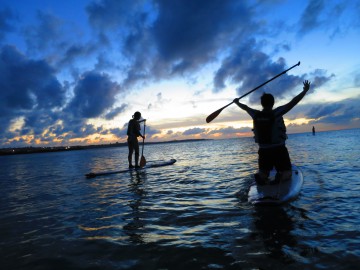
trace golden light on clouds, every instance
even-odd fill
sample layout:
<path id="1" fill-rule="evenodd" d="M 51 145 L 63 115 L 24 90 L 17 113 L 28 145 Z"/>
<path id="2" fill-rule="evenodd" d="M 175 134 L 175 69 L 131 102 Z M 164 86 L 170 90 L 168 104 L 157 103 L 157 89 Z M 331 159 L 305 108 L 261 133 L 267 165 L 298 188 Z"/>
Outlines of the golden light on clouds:
<path id="1" fill-rule="evenodd" d="M 298 118 L 293 120 L 284 119 L 284 121 L 286 125 L 286 126 L 291 125 L 296 125 L 300 126 L 306 124 L 307 124 L 311 121 L 314 121 L 315 119 L 302 118 Z"/>

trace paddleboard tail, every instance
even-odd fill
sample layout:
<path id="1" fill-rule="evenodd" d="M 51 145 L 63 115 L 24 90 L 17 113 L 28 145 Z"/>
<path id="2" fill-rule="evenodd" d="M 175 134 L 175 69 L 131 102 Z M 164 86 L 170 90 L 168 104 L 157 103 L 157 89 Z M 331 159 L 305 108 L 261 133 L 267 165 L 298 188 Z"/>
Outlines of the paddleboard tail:
<path id="1" fill-rule="evenodd" d="M 284 203 L 292 200 L 296 198 L 300 192 L 303 184 L 303 176 L 301 170 L 293 164 L 292 169 L 292 174 L 290 179 L 286 180 L 275 179 L 276 172 L 272 171 L 270 175 L 270 181 L 265 184 L 256 184 L 256 180 L 251 186 L 248 195 L 248 201 L 253 204 L 258 205 L 276 205 Z"/>

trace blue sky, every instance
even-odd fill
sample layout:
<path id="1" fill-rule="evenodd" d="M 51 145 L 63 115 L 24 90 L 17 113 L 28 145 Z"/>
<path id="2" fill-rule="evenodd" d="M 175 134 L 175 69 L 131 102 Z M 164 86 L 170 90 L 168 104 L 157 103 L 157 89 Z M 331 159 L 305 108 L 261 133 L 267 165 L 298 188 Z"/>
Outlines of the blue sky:
<path id="1" fill-rule="evenodd" d="M 276 98 L 275 106 L 284 104 L 301 91 L 303 80 L 311 80 L 312 88 L 302 102 L 284 117 L 289 133 L 310 131 L 314 125 L 319 131 L 360 127 L 360 62 L 359 58 L 360 30 L 360 1 L 303 0 L 281 1 L 163 0 L 151 1 L 129 0 L 68 1 L 22 0 L 15 1 L 1 0 L 0 9 L 0 147 L 92 144 L 93 143 L 126 142 L 126 125 L 135 111 L 140 111 L 147 120 L 147 141 L 201 138 L 225 138 L 251 135 L 251 118 L 234 104 L 227 108 L 213 121 L 207 125 L 205 118 L 214 111 L 300 61 L 301 65 L 246 97 L 242 102 L 259 109 L 259 97 L 264 92 L 271 92 Z"/>

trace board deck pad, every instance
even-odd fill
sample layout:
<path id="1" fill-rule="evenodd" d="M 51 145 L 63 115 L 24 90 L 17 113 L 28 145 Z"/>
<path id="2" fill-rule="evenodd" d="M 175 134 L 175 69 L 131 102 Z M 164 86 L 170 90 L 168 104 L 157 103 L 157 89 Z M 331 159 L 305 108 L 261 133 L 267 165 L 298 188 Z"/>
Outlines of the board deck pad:
<path id="1" fill-rule="evenodd" d="M 148 168 L 152 168 L 166 166 L 174 164 L 176 161 L 176 159 L 171 159 L 168 161 L 158 161 L 150 162 L 146 165 L 144 167 L 135 169 L 136 168 L 130 168 L 122 170 L 114 171 L 94 172 L 89 173 L 85 175 L 88 178 L 93 178 L 98 176 L 109 175 L 113 174 L 124 173 L 134 171 L 141 171 Z"/>
<path id="2" fill-rule="evenodd" d="M 274 184 L 271 183 L 271 181 L 274 181 L 276 172 L 275 170 L 271 171 L 269 178 L 270 184 L 262 185 L 256 185 L 255 179 L 250 188 L 248 195 L 248 201 L 253 204 L 258 205 L 264 204 L 271 205 L 276 205 L 284 203 L 292 200 L 296 198 L 300 192 L 301 188 L 303 184 L 303 176 L 301 170 L 296 166 L 292 164 L 292 175 L 291 179 Z"/>

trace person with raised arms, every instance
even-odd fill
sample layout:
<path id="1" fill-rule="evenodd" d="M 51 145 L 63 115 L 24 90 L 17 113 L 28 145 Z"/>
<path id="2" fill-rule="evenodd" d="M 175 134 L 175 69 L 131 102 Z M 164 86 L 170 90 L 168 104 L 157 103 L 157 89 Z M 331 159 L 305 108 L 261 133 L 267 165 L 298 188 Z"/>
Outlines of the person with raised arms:
<path id="1" fill-rule="evenodd" d="M 289 154 L 285 144 L 287 137 L 286 132 L 286 128 L 284 123 L 283 116 L 293 108 L 297 104 L 301 101 L 310 88 L 310 82 L 306 80 L 303 83 L 303 91 L 295 97 L 288 103 L 282 106 L 273 109 L 275 101 L 273 95 L 265 92 L 261 97 L 261 104 L 264 109 L 260 111 L 251 108 L 246 105 L 239 102 L 239 98 L 234 99 L 233 102 L 248 113 L 253 118 L 253 130 L 255 137 L 255 142 L 259 144 L 258 159 L 259 172 L 255 174 L 255 179 L 258 185 L 263 185 L 268 183 L 268 177 L 271 170 L 275 167 L 277 173 L 275 178 L 277 181 L 281 181 L 290 179 L 292 174 L 291 168 L 292 168 Z"/>

